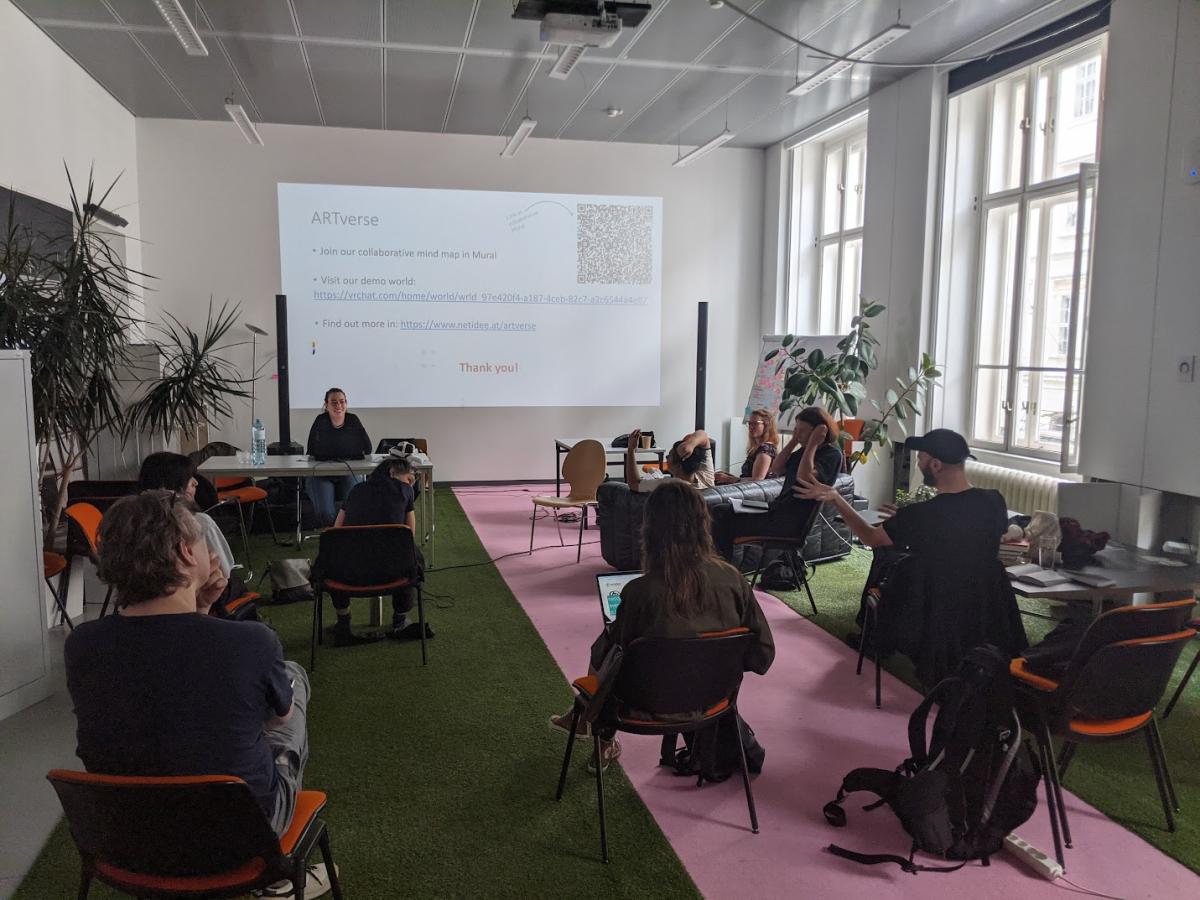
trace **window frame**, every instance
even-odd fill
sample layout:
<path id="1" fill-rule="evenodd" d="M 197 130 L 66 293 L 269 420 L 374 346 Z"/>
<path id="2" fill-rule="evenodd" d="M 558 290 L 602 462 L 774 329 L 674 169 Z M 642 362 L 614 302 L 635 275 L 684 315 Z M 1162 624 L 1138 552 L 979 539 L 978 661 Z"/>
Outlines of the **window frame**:
<path id="1" fill-rule="evenodd" d="M 1078 448 L 1069 438 L 1079 410 L 1072 410 L 1074 385 L 1081 385 L 1085 375 L 1082 348 L 1086 347 L 1086 327 L 1079 312 L 1088 305 L 1088 298 L 1080 295 L 1083 218 L 1085 213 L 1092 229 L 1089 240 L 1094 243 L 1095 193 L 1096 172 L 1100 157 L 1108 47 L 1107 33 L 1089 36 L 976 86 L 988 90 L 982 139 L 982 160 L 976 194 L 974 295 L 971 299 L 975 338 L 970 351 L 969 432 L 972 445 L 999 454 L 1020 456 L 1059 464 L 1062 471 L 1073 471 Z M 1030 206 L 1070 192 L 1076 196 L 1076 232 L 1067 359 L 1064 367 L 1020 364 L 1022 307 L 1025 302 L 1027 244 Z M 1094 162 L 1080 164 L 1077 173 L 1039 181 L 1034 181 L 1036 117 L 1040 98 L 1038 80 L 1045 69 L 1055 70 L 1074 57 L 1084 56 L 1092 44 L 1100 49 L 1095 102 L 1096 136 Z M 1015 203 L 1017 211 L 1013 281 L 1006 364 L 981 364 L 980 344 L 987 268 L 986 253 L 988 216 L 992 210 Z M 1020 415 L 1015 411 L 1022 374 L 1062 373 L 1064 379 L 1063 432 L 1059 448 L 1046 450 L 1018 444 Z M 988 193 L 992 162 L 998 144 L 993 138 L 996 88 L 1023 72 L 1025 80 L 1024 114 L 1018 126 L 1021 130 L 1020 180 L 1016 186 Z M 979 410 L 981 373 L 985 371 L 1005 372 L 1003 441 L 998 443 L 977 435 L 973 411 Z M 1041 173 L 1052 169 L 1055 143 L 1048 137 L 1042 146 Z M 1058 87 L 1050 78 L 1051 88 L 1046 93 L 1047 118 L 1054 115 Z M 1049 245 L 1049 217 L 1039 225 L 1038 242 L 1044 247 Z M 1048 264 L 1048 255 L 1040 247 L 1037 256 L 1039 267 Z M 1082 208 L 1088 190 L 1090 210 Z M 1090 292 L 1090 265 L 1086 288 Z"/>
<path id="2" fill-rule="evenodd" d="M 862 251 L 865 228 L 865 202 L 868 140 L 867 123 L 863 122 L 861 126 L 822 142 L 822 169 L 820 183 L 822 187 L 816 212 L 816 222 L 820 224 L 814 242 L 817 264 L 815 307 L 818 334 L 844 334 L 842 323 L 850 320 L 861 307 L 861 279 Z M 861 144 L 861 183 L 855 186 L 861 199 L 859 225 L 846 228 L 847 211 L 850 201 L 847 178 L 851 147 Z M 824 228 L 828 197 L 825 188 L 828 179 L 830 158 L 836 153 L 840 162 L 836 181 L 838 198 L 837 227 L 826 234 Z M 851 301 L 852 307 L 849 311 L 842 307 L 847 298 L 843 294 L 844 270 L 847 244 L 858 242 L 858 271 L 855 278 L 857 288 Z M 824 295 L 826 247 L 837 245 L 835 269 L 833 275 L 833 310 L 826 310 L 827 299 Z M 831 324 L 827 329 L 825 324 L 828 320 Z"/>

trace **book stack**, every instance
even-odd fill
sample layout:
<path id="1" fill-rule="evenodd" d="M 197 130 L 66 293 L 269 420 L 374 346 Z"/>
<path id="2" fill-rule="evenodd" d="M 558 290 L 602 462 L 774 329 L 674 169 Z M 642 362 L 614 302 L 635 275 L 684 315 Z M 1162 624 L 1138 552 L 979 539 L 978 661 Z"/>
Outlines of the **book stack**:
<path id="1" fill-rule="evenodd" d="M 1002 542 L 999 547 L 999 558 L 1005 567 L 1017 564 L 1025 560 L 1029 551 L 1029 542 L 1024 540 L 1009 542 Z"/>

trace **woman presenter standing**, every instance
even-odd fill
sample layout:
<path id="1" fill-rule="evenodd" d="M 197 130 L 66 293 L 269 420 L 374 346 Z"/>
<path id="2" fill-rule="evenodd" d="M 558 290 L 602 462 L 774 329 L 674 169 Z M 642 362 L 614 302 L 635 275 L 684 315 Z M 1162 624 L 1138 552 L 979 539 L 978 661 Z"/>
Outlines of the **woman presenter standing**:
<path id="1" fill-rule="evenodd" d="M 369 437 L 357 416 L 347 411 L 347 396 L 340 388 L 330 388 L 325 395 L 322 413 L 318 415 L 311 426 L 307 442 L 307 453 L 315 460 L 333 460 L 360 459 L 370 454 L 372 445 Z M 306 479 L 306 491 L 316 513 L 319 528 L 333 525 L 337 512 L 336 504 L 346 499 L 352 488 L 362 479 L 348 471 L 346 475 L 314 476 Z"/>

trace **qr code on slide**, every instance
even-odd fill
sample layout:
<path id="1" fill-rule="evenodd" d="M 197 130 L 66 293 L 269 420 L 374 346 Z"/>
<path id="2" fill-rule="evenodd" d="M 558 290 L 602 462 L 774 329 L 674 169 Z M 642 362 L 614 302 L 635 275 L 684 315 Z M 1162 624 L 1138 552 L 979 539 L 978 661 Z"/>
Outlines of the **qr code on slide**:
<path id="1" fill-rule="evenodd" d="M 583 204 L 578 206 L 577 282 L 581 284 L 648 284 L 652 281 L 653 254 L 653 205 Z"/>

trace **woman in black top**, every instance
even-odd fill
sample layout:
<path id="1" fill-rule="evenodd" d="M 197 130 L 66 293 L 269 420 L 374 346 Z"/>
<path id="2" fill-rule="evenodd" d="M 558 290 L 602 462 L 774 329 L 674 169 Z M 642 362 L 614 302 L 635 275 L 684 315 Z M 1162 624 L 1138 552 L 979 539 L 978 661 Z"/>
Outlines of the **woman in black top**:
<path id="1" fill-rule="evenodd" d="M 843 455 L 838 445 L 838 426 L 827 411 L 816 406 L 805 408 L 797 414 L 791 438 L 776 456 L 769 470 L 769 476 L 784 475 L 784 481 L 780 493 L 771 503 L 768 512 L 734 514 L 729 504 L 723 504 L 714 511 L 713 534 L 718 551 L 727 559 L 732 559 L 735 538 L 742 536 L 804 537 L 801 533 L 817 503 L 796 497 L 793 490 L 799 481 L 816 482 L 833 486 L 842 468 Z"/>
<path id="2" fill-rule="evenodd" d="M 307 453 L 315 459 L 359 459 L 371 453 L 371 441 L 357 416 L 348 412 L 346 393 L 339 388 L 331 388 L 325 393 L 324 412 L 316 417 L 308 435 Z M 345 500 L 351 490 L 361 479 L 349 472 L 339 476 L 316 476 L 307 478 L 305 488 L 316 513 L 319 527 L 326 527 L 332 524 L 337 513 L 336 502 Z"/>
<path id="3" fill-rule="evenodd" d="M 739 477 L 723 471 L 716 473 L 715 482 L 719 485 L 736 483 L 745 480 L 763 480 L 770 476 L 770 468 L 778 452 L 779 434 L 774 415 L 765 409 L 757 409 L 750 414 L 748 422 L 748 437 L 747 456 L 742 465 Z"/>

